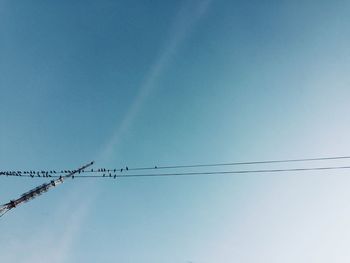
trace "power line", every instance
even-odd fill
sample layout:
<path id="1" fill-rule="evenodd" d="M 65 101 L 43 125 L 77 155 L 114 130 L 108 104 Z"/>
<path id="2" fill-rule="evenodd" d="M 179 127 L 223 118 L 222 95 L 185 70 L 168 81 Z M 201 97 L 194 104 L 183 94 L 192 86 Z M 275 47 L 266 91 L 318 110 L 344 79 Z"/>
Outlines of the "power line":
<path id="1" fill-rule="evenodd" d="M 328 166 L 326 167 L 320 167 L 298 168 L 274 169 L 267 169 L 247 170 L 243 170 L 221 171 L 212 171 L 190 172 L 168 173 L 160 173 L 138 174 L 126 174 L 122 175 L 118 174 L 112 174 L 112 173 L 105 175 L 77 175 L 73 177 L 77 178 L 117 178 L 140 177 L 158 177 L 177 176 L 181 176 L 204 175 L 218 175 L 239 174 L 243 174 L 266 173 L 289 172 L 297 172 L 314 171 L 337 170 L 341 170 L 350 169 L 350 166 Z M 31 177 L 26 175 L 21 177 Z M 18 176 L 16 175 L 8 175 L 11 176 Z M 58 176 L 51 176 L 54 177 L 60 177 Z M 36 177 L 38 176 L 33 176 Z"/>
<path id="2" fill-rule="evenodd" d="M 126 166 L 122 168 L 113 168 L 111 169 L 103 168 L 79 171 L 79 173 L 112 173 L 134 171 L 160 170 L 172 169 L 191 168 L 219 167 L 246 165 L 269 164 L 288 163 L 307 162 L 320 161 L 341 160 L 350 159 L 350 156 L 336 156 L 334 157 L 327 157 L 307 158 L 293 159 L 271 160 L 256 161 L 240 162 L 216 163 L 202 164 L 177 165 L 160 166 L 140 167 L 134 167 L 134 168 Z M 14 175 L 28 177 L 28 175 L 31 177 L 53 177 L 58 174 L 67 174 L 72 172 L 75 170 L 64 169 L 62 170 L 44 170 L 36 171 L 32 170 L 22 171 L 0 171 L 0 175 L 10 176 Z"/>
<path id="3" fill-rule="evenodd" d="M 244 174 L 261 173 L 265 173 L 288 172 L 297 172 L 310 171 L 333 170 L 350 169 L 350 166 L 334 166 L 332 167 L 322 167 L 300 168 L 277 169 L 271 169 L 249 170 L 245 170 L 223 171 L 219 171 L 197 172 L 191 172 L 171 173 L 167 173 L 145 174 L 132 174 L 120 175 L 116 175 L 116 177 L 126 178 L 127 177 L 157 177 L 165 176 L 163 177 L 170 176 L 180 176 L 203 175 L 214 175 L 237 174 Z M 107 176 L 95 175 L 85 175 L 81 176 L 76 176 L 82 178 L 104 178 Z"/>
<path id="4" fill-rule="evenodd" d="M 179 165 L 163 166 L 145 167 L 129 168 L 128 170 L 132 171 L 141 170 L 167 169 L 188 168 L 212 167 L 229 166 L 247 165 L 262 164 L 266 164 L 287 163 L 303 162 L 316 161 L 337 160 L 346 159 L 350 159 L 350 156 L 337 156 L 335 157 L 329 157 L 307 158 L 295 159 L 273 160 L 256 161 L 240 162 L 235 162 L 221 163 L 201 164 Z"/>

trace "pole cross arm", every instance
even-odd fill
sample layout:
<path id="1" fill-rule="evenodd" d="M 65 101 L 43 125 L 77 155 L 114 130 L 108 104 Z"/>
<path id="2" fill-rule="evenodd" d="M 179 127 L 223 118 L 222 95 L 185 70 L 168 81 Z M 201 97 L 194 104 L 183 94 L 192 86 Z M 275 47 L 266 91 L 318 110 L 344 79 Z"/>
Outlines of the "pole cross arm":
<path id="1" fill-rule="evenodd" d="M 94 162 L 91 162 L 87 164 L 76 170 L 75 170 L 64 176 L 60 176 L 58 179 L 50 181 L 49 183 L 45 183 L 35 188 L 34 188 L 23 194 L 18 198 L 0 206 L 0 217 L 1 217 L 10 210 L 16 207 L 21 204 L 29 201 L 46 192 L 52 188 L 64 182 L 64 179 L 71 177 L 75 178 L 74 177 L 74 174 L 79 173 L 88 167 L 94 164 Z"/>

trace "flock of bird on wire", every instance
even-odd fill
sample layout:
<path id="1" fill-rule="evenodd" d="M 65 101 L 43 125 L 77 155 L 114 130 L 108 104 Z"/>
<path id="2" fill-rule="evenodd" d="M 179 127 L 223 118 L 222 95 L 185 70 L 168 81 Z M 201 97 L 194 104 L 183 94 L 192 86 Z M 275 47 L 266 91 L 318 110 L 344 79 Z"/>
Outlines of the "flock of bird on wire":
<path id="1" fill-rule="evenodd" d="M 45 171 L 47 170 L 36 171 L 32 170 L 26 171 L 0 171 L 0 176 L 8 176 L 29 177 L 33 177 L 31 178 L 38 177 L 48 178 L 51 177 L 59 177 L 61 173 L 62 174 L 68 174 L 77 171 L 78 175 L 79 174 L 84 173 L 101 173 L 103 177 L 107 177 L 105 176 L 116 178 L 117 176 L 117 172 L 123 173 L 121 172 L 126 171 L 130 170 L 129 169 L 127 165 L 125 168 L 117 169 L 107 169 L 103 168 L 87 170 L 78 171 L 79 170 L 62 170 L 58 171 L 54 170 Z M 74 179 L 75 176 L 73 174 L 72 178 Z"/>
<path id="2" fill-rule="evenodd" d="M 268 173 L 291 172 L 316 171 L 329 170 L 339 170 L 350 169 L 350 165 L 336 166 L 325 166 L 327 165 L 309 167 L 311 166 L 294 167 L 261 169 L 222 170 L 223 168 L 236 166 L 241 167 L 241 166 L 262 165 L 267 164 L 271 165 L 275 164 L 279 164 L 315 162 L 322 163 L 325 161 L 344 161 L 350 159 L 350 156 L 336 156 L 332 157 L 305 158 L 297 159 L 270 160 L 258 161 L 241 162 L 219 163 L 211 163 L 197 164 L 181 165 L 159 166 L 139 167 L 131 168 L 127 166 L 118 169 L 114 168 L 112 169 L 100 168 L 96 169 L 60 170 L 50 170 L 0 171 L 0 176 L 31 177 L 51 178 L 49 177 L 58 178 L 63 177 L 68 174 L 73 173 L 71 177 L 73 180 L 75 177 L 84 178 L 112 178 L 116 179 L 118 177 L 142 177 L 165 176 L 198 175 L 240 174 L 257 173 Z M 166 171 L 173 170 L 172 172 L 162 173 L 160 170 Z M 146 171 L 153 171 L 150 173 L 146 173 Z"/>

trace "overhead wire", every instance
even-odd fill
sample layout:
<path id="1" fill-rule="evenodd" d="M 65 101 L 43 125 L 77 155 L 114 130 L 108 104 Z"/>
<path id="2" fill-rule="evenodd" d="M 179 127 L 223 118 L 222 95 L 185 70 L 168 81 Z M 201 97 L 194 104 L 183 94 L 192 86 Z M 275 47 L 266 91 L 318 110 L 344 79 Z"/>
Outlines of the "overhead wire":
<path id="1" fill-rule="evenodd" d="M 289 172 L 319 171 L 330 170 L 341 170 L 350 169 L 350 166 L 326 166 L 324 167 L 317 167 L 297 168 L 275 169 L 267 169 L 245 170 L 241 170 L 219 171 L 211 171 L 189 172 L 167 173 L 163 173 L 129 174 L 120 175 L 115 174 L 101 175 L 77 175 L 73 178 L 117 178 L 140 177 L 157 177 L 176 176 L 180 176 L 203 175 L 218 175 L 239 174 L 243 174 L 266 173 Z M 22 175 L 22 177 L 31 177 L 28 175 Z M 59 177 L 61 176 L 56 175 L 55 175 L 49 177 Z M 19 176 L 17 175 L 7 175 L 10 176 Z M 33 177 L 38 177 L 37 175 Z"/>
<path id="2" fill-rule="evenodd" d="M 216 163 L 205 163 L 199 164 L 179 165 L 156 166 L 142 167 L 134 167 L 134 168 L 126 166 L 122 168 L 108 168 L 110 169 L 102 168 L 97 169 L 85 170 L 81 171 L 81 173 L 112 173 L 134 171 L 160 170 L 173 169 L 196 168 L 221 167 L 233 166 L 248 165 L 271 164 L 286 163 L 290 163 L 322 161 L 341 160 L 350 159 L 350 156 L 335 156 L 331 157 L 304 158 L 294 159 L 270 160 L 256 161 L 238 162 Z M 75 170 L 63 169 L 61 170 L 42 170 L 38 171 L 34 170 L 18 171 L 0 171 L 0 176 L 3 175 L 3 176 L 16 175 L 26 177 L 53 177 L 57 174 L 67 174 Z"/>
<path id="3" fill-rule="evenodd" d="M 302 162 L 316 161 L 337 160 L 346 159 L 350 159 L 350 156 L 336 156 L 334 157 L 329 157 L 307 158 L 294 159 L 274 160 L 255 161 L 239 162 L 232 162 L 222 163 L 200 164 L 178 165 L 161 166 L 145 167 L 128 168 L 130 169 L 127 170 L 132 171 L 146 170 L 163 169 L 189 168 L 212 167 L 229 166 L 247 165 L 264 164 L 289 163 Z"/>

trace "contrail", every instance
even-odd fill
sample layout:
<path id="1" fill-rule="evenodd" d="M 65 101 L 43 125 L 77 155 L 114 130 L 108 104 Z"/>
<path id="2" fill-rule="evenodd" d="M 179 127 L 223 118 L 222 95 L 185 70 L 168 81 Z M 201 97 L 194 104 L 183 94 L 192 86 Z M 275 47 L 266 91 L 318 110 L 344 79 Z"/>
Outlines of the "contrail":
<path id="1" fill-rule="evenodd" d="M 99 160 L 108 160 L 112 156 L 114 151 L 119 144 L 123 136 L 128 130 L 134 121 L 145 102 L 148 96 L 156 87 L 160 77 L 163 73 L 165 69 L 171 62 L 171 60 L 177 52 L 179 47 L 194 28 L 201 18 L 205 15 L 212 0 L 198 1 L 188 1 L 182 6 L 175 19 L 172 27 L 170 31 L 170 36 L 165 46 L 149 71 L 127 113 L 119 126 L 96 159 Z"/>

